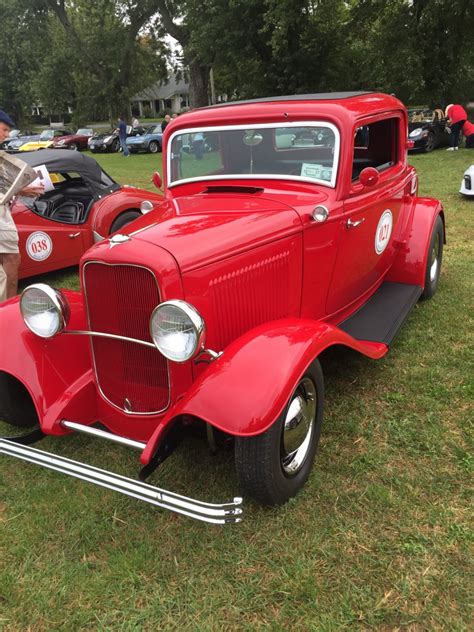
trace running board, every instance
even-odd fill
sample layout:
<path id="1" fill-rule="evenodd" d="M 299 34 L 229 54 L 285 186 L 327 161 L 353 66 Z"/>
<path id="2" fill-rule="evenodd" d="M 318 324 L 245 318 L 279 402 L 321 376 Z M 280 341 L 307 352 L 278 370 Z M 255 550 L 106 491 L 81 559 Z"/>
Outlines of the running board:
<path id="1" fill-rule="evenodd" d="M 418 300 L 423 290 L 420 286 L 389 282 L 384 282 L 365 304 L 353 315 L 337 326 L 355 339 L 376 342 L 380 342 L 388 345 L 392 342 L 411 310 Z"/>
<path id="2" fill-rule="evenodd" d="M 236 496 L 231 503 L 217 504 L 207 503 L 170 492 L 136 480 L 132 479 L 79 462 L 33 448 L 19 444 L 7 439 L 0 439 L 0 453 L 20 459 L 103 487 L 149 503 L 154 505 L 201 521 L 216 524 L 236 523 L 241 521 L 242 509 L 242 499 Z"/>

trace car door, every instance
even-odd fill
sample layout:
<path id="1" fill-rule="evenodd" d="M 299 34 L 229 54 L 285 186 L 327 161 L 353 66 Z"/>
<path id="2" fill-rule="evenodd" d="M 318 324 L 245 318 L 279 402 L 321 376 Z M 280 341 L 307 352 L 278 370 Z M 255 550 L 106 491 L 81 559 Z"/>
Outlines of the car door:
<path id="1" fill-rule="evenodd" d="M 19 234 L 19 248 L 21 256 L 20 278 L 27 277 L 78 264 L 79 260 L 88 244 L 87 234 L 90 230 L 87 224 L 67 224 L 49 219 L 26 209 L 13 215 Z"/>
<path id="2" fill-rule="evenodd" d="M 390 118 L 382 118 L 354 129 L 354 144 L 352 178 L 349 194 L 344 203 L 344 219 L 334 271 L 327 301 L 327 313 L 333 314 L 349 306 L 374 290 L 389 268 L 394 256 L 394 235 L 396 235 L 404 194 L 402 172 L 400 135 L 403 134 L 401 117 L 394 117 L 392 113 Z M 364 186 L 358 177 L 365 167 L 376 167 L 378 174 L 378 180 L 374 186 Z"/>

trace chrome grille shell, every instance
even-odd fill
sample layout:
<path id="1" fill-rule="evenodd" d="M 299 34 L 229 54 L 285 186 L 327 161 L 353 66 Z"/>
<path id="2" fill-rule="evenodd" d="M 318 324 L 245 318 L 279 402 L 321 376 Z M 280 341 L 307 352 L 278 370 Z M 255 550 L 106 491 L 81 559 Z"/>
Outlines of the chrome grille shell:
<path id="1" fill-rule="evenodd" d="M 90 332 L 112 333 L 113 337 L 90 336 L 90 345 L 97 386 L 103 398 L 114 407 L 127 414 L 140 415 L 152 415 L 162 413 L 170 404 L 170 383 L 168 362 L 155 347 L 135 343 L 130 338 L 153 344 L 149 332 L 149 320 L 154 308 L 160 303 L 160 293 L 156 278 L 151 269 L 133 264 L 113 264 L 96 261 L 88 261 L 83 265 L 82 274 L 86 311 Z"/>

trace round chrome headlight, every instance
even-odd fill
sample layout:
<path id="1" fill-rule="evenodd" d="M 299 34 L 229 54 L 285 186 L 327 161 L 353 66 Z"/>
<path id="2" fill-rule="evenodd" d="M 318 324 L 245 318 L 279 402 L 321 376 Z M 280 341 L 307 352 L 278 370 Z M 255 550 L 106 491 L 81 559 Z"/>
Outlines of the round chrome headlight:
<path id="1" fill-rule="evenodd" d="M 20 309 L 26 326 L 35 334 L 43 338 L 49 338 L 53 337 L 62 331 L 66 326 L 68 322 L 70 314 L 69 306 L 65 298 L 61 292 L 52 288 L 45 284 L 34 284 L 27 287 L 22 293 L 20 301 Z"/>
<path id="2" fill-rule="evenodd" d="M 177 362 L 184 362 L 190 359 L 203 347 L 205 334 L 205 325 L 204 321 L 196 309 L 186 302 L 179 300 L 171 300 L 158 305 L 153 312 L 150 321 L 150 332 L 154 343 L 158 349 L 167 359 Z"/>

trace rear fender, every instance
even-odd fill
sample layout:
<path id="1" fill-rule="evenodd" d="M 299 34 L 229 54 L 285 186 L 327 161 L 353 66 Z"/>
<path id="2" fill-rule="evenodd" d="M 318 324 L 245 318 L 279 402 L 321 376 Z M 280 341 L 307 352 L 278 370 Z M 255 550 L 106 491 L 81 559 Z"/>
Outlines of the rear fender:
<path id="1" fill-rule="evenodd" d="M 446 243 L 446 235 L 444 211 L 439 201 L 431 198 L 414 198 L 411 216 L 406 232 L 405 238 L 398 243 L 398 252 L 393 265 L 384 280 L 415 285 L 424 287 L 426 266 L 427 262 L 429 246 L 432 230 L 438 215 L 442 218 L 444 230 L 444 243 Z"/>
<path id="2" fill-rule="evenodd" d="M 65 433 L 57 423 L 59 411 L 65 412 L 75 406 L 84 411 L 88 410 L 91 421 L 95 419 L 96 412 L 90 410 L 93 399 L 94 386 L 87 337 L 61 334 L 51 339 L 43 339 L 33 334 L 25 325 L 19 309 L 19 299 L 16 297 L 0 305 L 0 333 L 8 332 L 8 337 L 2 335 L 2 341 L 0 345 L 0 371 L 12 376 L 23 384 L 31 397 L 43 430 L 52 434 L 60 434 Z M 70 329 L 86 329 L 81 296 L 78 292 L 63 291 L 71 308 Z"/>
<path id="3" fill-rule="evenodd" d="M 213 362 L 199 376 L 188 391 L 164 417 L 150 439 L 140 459 L 144 464 L 148 463 L 168 425 L 178 416 L 189 415 L 196 417 L 231 435 L 242 436 L 258 435 L 270 427 L 279 416 L 304 371 L 322 351 L 332 345 L 341 344 L 354 349 L 374 359 L 382 357 L 387 351 L 387 346 L 380 343 L 358 341 L 336 327 L 320 321 L 293 319 L 286 319 L 267 323 L 251 330 L 230 344 L 221 356 Z"/>

